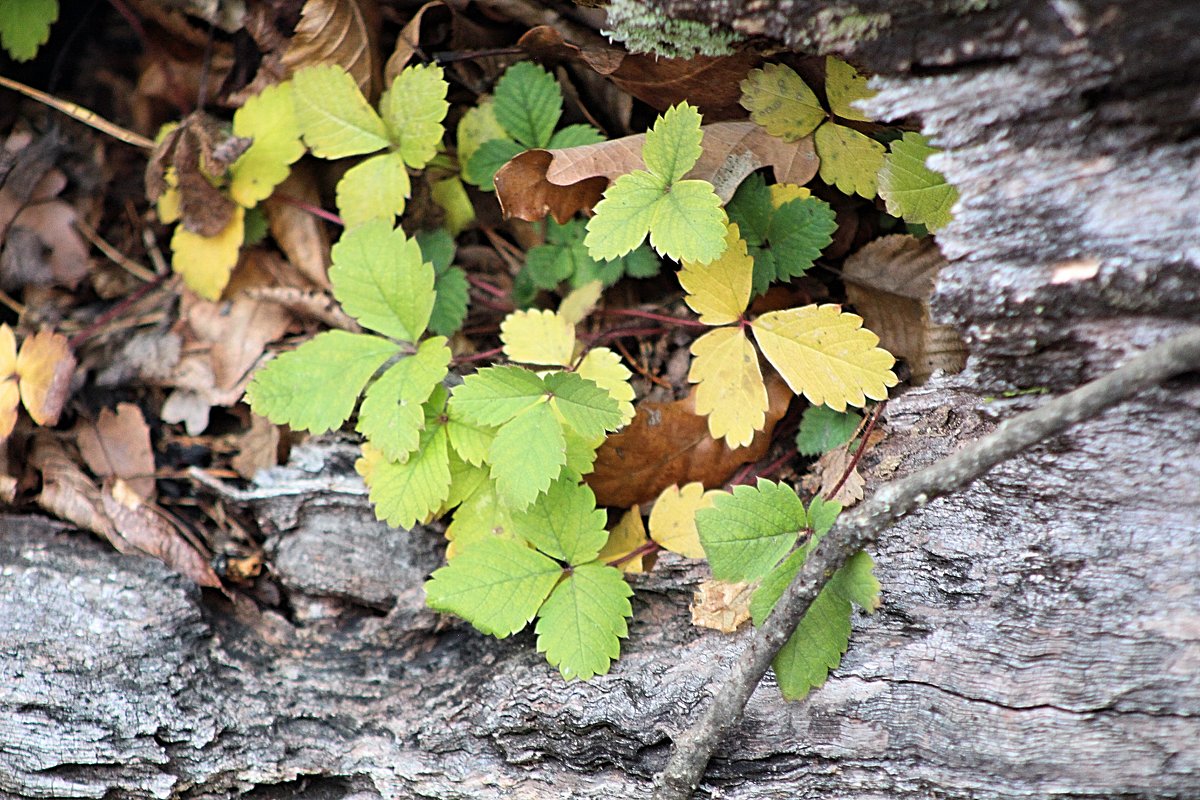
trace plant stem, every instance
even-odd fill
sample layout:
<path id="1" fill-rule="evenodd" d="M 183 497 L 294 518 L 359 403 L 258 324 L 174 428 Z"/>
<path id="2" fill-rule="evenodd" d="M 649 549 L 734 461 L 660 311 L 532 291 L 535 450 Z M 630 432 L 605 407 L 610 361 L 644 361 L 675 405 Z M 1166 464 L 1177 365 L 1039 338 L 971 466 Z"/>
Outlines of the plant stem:
<path id="1" fill-rule="evenodd" d="M 886 400 L 876 406 L 862 435 L 853 457 L 847 466 L 837 484 L 830 491 L 826 493 L 825 500 L 832 500 L 853 473 L 857 466 L 868 445 L 868 440 L 887 402 Z"/>
<path id="2" fill-rule="evenodd" d="M 712 327 L 699 321 L 633 309 L 603 309 L 598 312 L 605 316 L 623 316 L 647 319 L 684 327 L 707 328 Z"/>

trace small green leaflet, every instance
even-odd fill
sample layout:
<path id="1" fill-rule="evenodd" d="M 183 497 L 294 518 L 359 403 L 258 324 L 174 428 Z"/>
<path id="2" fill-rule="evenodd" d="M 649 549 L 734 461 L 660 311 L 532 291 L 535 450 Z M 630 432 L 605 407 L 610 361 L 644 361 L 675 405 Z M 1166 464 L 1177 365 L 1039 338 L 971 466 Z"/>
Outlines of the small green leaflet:
<path id="1" fill-rule="evenodd" d="M 449 108 L 446 98 L 448 87 L 441 66 L 421 64 L 407 67 L 396 77 L 380 99 L 380 109 L 392 143 L 405 164 L 414 169 L 423 169 L 436 154 L 444 134 L 443 121 Z"/>
<path id="2" fill-rule="evenodd" d="M 773 282 L 784 282 L 804 274 L 832 241 L 832 235 L 837 226 L 834 212 L 829 204 L 815 197 L 807 196 L 785 202 L 777 207 L 772 201 L 771 191 L 757 172 L 748 177 L 739 187 L 727 207 L 730 220 L 736 223 L 748 247 L 748 252 L 754 260 L 753 289 L 755 295 L 764 294 Z"/>
<path id="3" fill-rule="evenodd" d="M 47 41 L 51 24 L 57 20 L 59 12 L 58 0 L 4 0 L 0 5 L 0 42 L 15 61 L 29 61 L 35 56 L 39 47 Z"/>
<path id="4" fill-rule="evenodd" d="M 427 329 L 436 334 L 449 337 L 458 331 L 466 317 L 469 298 L 468 281 L 464 269 L 452 265 L 456 249 L 453 236 L 443 228 L 419 232 L 415 236 L 425 262 L 432 262 L 435 273 L 435 298 Z"/>
<path id="5" fill-rule="evenodd" d="M 862 419 L 861 415 L 852 411 L 838 412 L 824 405 L 808 407 L 804 412 L 795 440 L 799 452 L 804 455 L 813 456 L 822 454 L 847 443 L 854 435 Z"/>
<path id="6" fill-rule="evenodd" d="M 259 94 L 246 100 L 244 104 L 234 112 L 232 128 L 235 136 L 252 138 L 252 144 L 231 166 L 229 190 L 231 198 L 240 205 L 248 209 L 253 208 L 272 193 L 275 187 L 288 177 L 291 165 L 303 155 L 305 150 L 295 118 L 292 82 L 284 82 L 267 87 Z"/>
<path id="7" fill-rule="evenodd" d="M 906 132 L 901 139 L 892 142 L 879 175 L 879 193 L 885 200 L 888 213 L 904 218 L 908 222 L 926 225 L 929 231 L 936 231 L 952 219 L 951 209 L 958 198 L 957 189 L 948 183 L 943 175 L 927 167 L 925 162 L 928 156 L 939 151 L 930 145 L 924 136 L 916 132 Z"/>
<path id="8" fill-rule="evenodd" d="M 425 417 L 422 407 L 447 374 L 451 353 L 444 337 L 433 337 L 421 343 L 415 354 L 405 357 L 386 371 L 367 390 L 360 408 L 356 429 L 361 433 L 390 460 L 401 460 L 418 447 Z"/>
<path id="9" fill-rule="evenodd" d="M 561 424 L 548 404 L 539 402 L 499 427 L 488 451 L 487 460 L 501 498 L 515 510 L 526 508 L 560 475 L 566 463 L 566 443 Z"/>
<path id="10" fill-rule="evenodd" d="M 685 102 L 669 108 L 646 134 L 642 155 L 648 171 L 636 170 L 620 177 L 606 189 L 603 199 L 595 206 L 595 216 L 588 222 L 585 243 L 592 258 L 598 261 L 615 259 L 631 252 L 649 237 L 651 245 L 660 254 L 678 260 L 707 264 L 719 257 L 725 248 L 725 213 L 711 183 L 700 180 L 683 180 L 683 176 L 693 167 L 701 152 L 701 118 L 697 109 Z"/>
<path id="11" fill-rule="evenodd" d="M 607 540 L 606 522 L 607 515 L 596 507 L 595 497 L 591 489 L 572 480 L 559 480 L 554 482 L 544 496 L 525 511 L 514 512 L 512 517 L 516 531 L 529 542 L 551 557 L 573 564 L 585 563 L 595 559 Z"/>
<path id="12" fill-rule="evenodd" d="M 627 619 L 633 615 L 629 598 L 633 593 L 619 569 L 595 562 L 574 567 L 569 576 L 556 587 L 541 609 L 536 629 L 539 651 L 544 652 L 549 663 L 558 667 L 563 678 L 588 680 L 595 675 L 607 673 L 613 660 L 620 655 L 620 639 L 628 635 Z"/>
<path id="13" fill-rule="evenodd" d="M 573 220 L 561 225 L 548 216 L 546 222 L 546 244 L 534 246 L 528 251 L 524 271 L 538 289 L 555 290 L 561 282 L 568 281 L 574 289 L 598 279 L 606 287 L 611 286 L 627 274 L 636 278 L 652 277 L 658 274 L 661 262 L 651 249 L 643 244 L 627 255 L 608 261 L 595 261 L 589 254 L 584 242 L 585 229 L 583 220 Z"/>
<path id="14" fill-rule="evenodd" d="M 411 190 L 411 183 L 406 166 L 398 153 L 387 153 L 367 159 L 346 171 L 336 188 L 336 201 L 339 213 L 348 230 L 371 220 L 389 221 L 403 213 Z"/>
<path id="15" fill-rule="evenodd" d="M 767 574 L 795 543 L 798 535 L 808 526 L 803 504 L 789 486 L 760 478 L 755 486 L 742 485 L 734 487 L 732 492 L 715 496 L 712 507 L 699 510 L 696 515 L 697 530 L 716 579 L 732 582 L 757 580 Z"/>
<path id="16" fill-rule="evenodd" d="M 367 328 L 406 342 L 416 342 L 427 326 L 434 302 L 434 270 L 432 264 L 425 262 L 416 240 L 407 238 L 403 230 L 380 218 L 347 230 L 332 250 L 333 265 L 329 273 L 335 296 L 347 312 Z"/>
<path id="17" fill-rule="evenodd" d="M 387 130 L 383 121 L 369 105 L 351 75 L 339 66 L 330 64 L 303 68 L 294 74 L 292 80 L 294 94 L 296 119 L 305 141 L 314 154 L 323 158 L 338 158 L 375 152 L 388 146 Z"/>

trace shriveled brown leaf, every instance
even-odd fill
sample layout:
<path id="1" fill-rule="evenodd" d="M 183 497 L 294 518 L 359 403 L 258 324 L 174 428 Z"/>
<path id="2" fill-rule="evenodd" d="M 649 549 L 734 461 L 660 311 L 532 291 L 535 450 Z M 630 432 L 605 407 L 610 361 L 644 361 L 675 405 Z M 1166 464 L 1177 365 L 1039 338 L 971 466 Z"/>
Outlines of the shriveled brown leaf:
<path id="1" fill-rule="evenodd" d="M 315 286 L 328 289 L 330 285 L 327 275 L 330 264 L 330 239 L 323 223 L 313 214 L 279 198 L 280 195 L 319 207 L 321 202 L 315 173 L 308 164 L 301 162 L 294 165 L 288 177 L 276 188 L 276 196 L 267 199 L 263 205 L 271 233 L 290 263 Z"/>
<path id="2" fill-rule="evenodd" d="M 891 235 L 873 241 L 848 258 L 842 268 L 848 300 L 863 318 L 865 326 L 879 336 L 882 347 L 909 364 L 914 385 L 922 383 L 937 369 L 956 374 L 964 368 L 967 354 L 964 342 L 953 327 L 933 324 L 930 315 L 929 304 L 938 271 L 947 262 L 931 239 L 919 240 L 909 235 Z"/>
<path id="3" fill-rule="evenodd" d="M 351 74 L 365 96 L 373 100 L 380 84 L 380 62 L 375 37 L 377 9 L 373 0 L 307 0 L 301 12 L 301 19 L 281 60 L 287 78 L 303 67 L 321 64 L 337 64 Z"/>
<path id="4" fill-rule="evenodd" d="M 39 425 L 56 425 L 67 397 L 76 361 L 65 336 L 44 329 L 23 342 L 16 361 L 16 369 L 22 401 L 31 418 Z"/>
<path id="5" fill-rule="evenodd" d="M 99 490 L 67 454 L 59 441 L 47 432 L 38 432 L 34 435 L 30 455 L 30 463 L 42 475 L 42 489 L 37 499 L 38 505 L 54 516 L 112 541 L 114 533 L 111 522 L 103 509 Z M 120 552 L 129 552 L 118 546 Z"/>
<path id="6" fill-rule="evenodd" d="M 262 416 L 253 413 L 250 429 L 238 437 L 239 451 L 231 460 L 231 466 L 245 479 L 252 480 L 258 470 L 276 466 L 280 436 L 278 427 Z"/>
<path id="7" fill-rule="evenodd" d="M 112 524 L 113 536 L 109 538 L 123 552 L 132 552 L 157 558 L 197 584 L 220 589 L 220 581 L 206 558 L 184 539 L 171 523 L 147 504 L 123 480 L 117 479 L 100 493 L 101 505 Z M 117 545 L 116 538 L 122 540 L 125 549 Z"/>
<path id="8" fill-rule="evenodd" d="M 744 118 L 746 113 L 739 103 L 741 95 L 740 84 L 749 72 L 762 61 L 762 56 L 748 50 L 725 56 L 697 56 L 687 59 L 673 59 L 644 54 L 631 54 L 618 47 L 592 46 L 581 47 L 566 41 L 558 30 L 549 26 L 538 26 L 525 33 L 517 44 L 539 60 L 571 61 L 583 64 L 612 81 L 623 90 L 661 112 L 684 99 L 699 108 L 707 122 Z"/>
<path id="9" fill-rule="evenodd" d="M 852 460 L 853 454 L 843 447 L 826 452 L 810 468 L 802 480 L 802 486 L 807 491 L 840 503 L 845 509 L 863 499 L 865 482 L 856 466 L 834 497 L 827 497 L 841 479 Z"/>
<path id="10" fill-rule="evenodd" d="M 419 46 L 427 51 L 430 47 L 447 40 L 452 16 L 452 11 L 443 0 L 431 0 L 420 7 L 401 31 L 397 39 L 395 47 L 384 68 L 384 86 L 390 85 L 392 81 L 409 63 Z"/>
<path id="11" fill-rule="evenodd" d="M 143 498 L 152 499 L 155 488 L 155 462 L 148 426 L 138 406 L 131 403 L 119 403 L 115 411 L 103 408 L 95 422 L 83 421 L 78 425 L 76 441 L 84 461 L 92 472 L 99 477 L 114 477 L 123 479 L 133 491 Z"/>
<path id="12" fill-rule="evenodd" d="M 698 587 L 694 594 L 691 606 L 692 625 L 718 630 L 725 633 L 732 633 L 750 619 L 750 602 L 758 583 L 732 583 L 716 580 L 705 580 Z"/>
<path id="13" fill-rule="evenodd" d="M 361 332 L 361 328 L 355 320 L 344 312 L 329 292 L 305 290 L 289 287 L 259 287 L 247 291 L 246 296 L 266 302 L 277 303 L 301 320 L 313 320 L 330 327 L 353 332 Z"/>
<path id="14" fill-rule="evenodd" d="M 196 340 L 211 344 L 210 355 L 215 385 L 218 389 L 227 389 L 239 383 L 262 357 L 267 344 L 280 338 L 286 331 L 291 321 L 291 314 L 280 305 L 253 298 L 242 294 L 228 302 L 214 303 L 189 295 L 184 298 L 184 316 Z"/>
<path id="15" fill-rule="evenodd" d="M 167 189 L 167 168 L 174 168 L 179 198 L 180 223 L 188 230 L 201 236 L 214 237 L 227 228 L 237 205 L 211 183 L 210 178 L 223 175 L 250 145 L 251 139 L 232 135 L 221 122 L 203 111 L 196 111 L 186 117 L 158 143 L 148 162 L 144 175 L 144 183 L 148 198 L 154 203 Z"/>
<path id="16" fill-rule="evenodd" d="M 14 290 L 13 272 L 20 272 L 20 285 L 56 285 L 74 289 L 89 272 L 88 248 L 75 226 L 78 215 L 74 207 L 59 200 L 38 203 L 27 207 L 17 216 L 8 232 L 4 256 L 5 287 Z M 25 231 L 35 238 L 23 252 L 12 246 Z"/>
<path id="17" fill-rule="evenodd" d="M 551 212 L 559 222 L 564 222 L 577 212 L 595 204 L 607 183 L 636 169 L 646 169 L 641 156 L 645 134 L 640 134 L 591 145 L 557 150 L 533 150 L 522 153 L 500 168 L 495 177 L 496 193 L 505 215 L 536 222 Z M 819 162 L 810 136 L 790 143 L 766 133 L 765 129 L 751 122 L 723 122 L 703 126 L 702 156 L 684 178 L 709 180 L 724 203 L 730 199 L 744 178 L 759 168 L 771 166 L 778 182 L 805 184 L 816 174 Z"/>
<path id="18" fill-rule="evenodd" d="M 699 482 L 707 488 L 719 487 L 743 464 L 761 459 L 767 453 L 775 424 L 786 413 L 792 394 L 784 381 L 771 370 L 766 377 L 769 405 L 764 429 L 757 432 L 750 445 L 732 450 L 709 435 L 707 418 L 694 413 L 694 393 L 681 400 L 665 403 L 641 403 L 632 424 L 607 439 L 598 451 L 594 471 L 584 479 L 593 490 L 600 505 L 626 507 L 653 500 L 668 486 Z"/>

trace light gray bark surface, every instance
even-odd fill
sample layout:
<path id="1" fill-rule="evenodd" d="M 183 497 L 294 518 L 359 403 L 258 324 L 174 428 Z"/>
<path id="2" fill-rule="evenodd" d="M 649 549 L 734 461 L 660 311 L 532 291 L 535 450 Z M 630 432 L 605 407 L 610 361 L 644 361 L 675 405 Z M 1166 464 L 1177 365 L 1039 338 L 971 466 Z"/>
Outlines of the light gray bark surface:
<path id="1" fill-rule="evenodd" d="M 439 561 L 435 532 L 395 532 L 376 522 L 352 476 L 352 451 L 336 443 L 305 463 L 328 466 L 329 478 L 283 471 L 265 479 L 254 507 L 270 534 L 268 553 L 289 600 L 287 618 L 200 591 L 156 562 L 123 557 L 86 537 L 34 520 L 0 516 L 0 796 L 51 797 L 644 797 L 669 745 L 744 639 L 691 629 L 686 604 L 703 568 L 672 557 L 639 581 L 632 632 L 611 675 L 564 685 L 523 635 L 498 643 L 422 609 L 419 582 Z M 857 617 L 849 652 L 830 682 L 802 703 L 785 705 L 769 681 L 754 695 L 742 730 L 711 763 L 702 796 L 727 798 L 1195 798 L 1200 793 L 1200 385 L 1193 375 L 1108 412 L 996 470 L 958 495 L 935 502 L 882 537 L 875 552 L 885 605 L 872 617 Z M 980 14 L 957 15 L 919 3 L 893 4 L 892 25 L 850 53 L 885 75 L 873 107 L 881 119 L 918 118 L 945 153 L 938 164 L 962 193 L 956 219 L 938 238 L 951 263 L 942 277 L 933 312 L 965 330 L 973 354 L 966 372 L 907 392 L 888 406 L 889 438 L 867 458 L 870 482 L 906 475 L 1040 400 L 1037 394 L 1004 400 L 1007 389 L 1070 389 L 1200 319 L 1199 41 L 1193 4 L 992 3 Z M 785 37 L 800 31 L 817 3 L 781 3 Z M 716 3 L 676 3 L 693 15 L 763 13 Z"/>

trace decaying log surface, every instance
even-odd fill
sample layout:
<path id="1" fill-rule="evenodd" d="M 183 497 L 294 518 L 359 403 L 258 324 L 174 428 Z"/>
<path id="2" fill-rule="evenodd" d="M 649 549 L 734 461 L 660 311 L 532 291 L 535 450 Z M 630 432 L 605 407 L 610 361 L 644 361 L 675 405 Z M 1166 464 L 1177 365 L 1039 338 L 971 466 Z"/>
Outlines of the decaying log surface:
<path id="1" fill-rule="evenodd" d="M 270 533 L 269 552 L 290 599 L 287 619 L 200 591 L 156 562 L 126 558 L 49 522 L 0 516 L 0 793 L 23 797 L 645 797 L 675 733 L 684 727 L 746 638 L 699 632 L 689 626 L 687 602 L 704 569 L 676 558 L 639 580 L 632 633 L 611 676 L 563 684 L 523 635 L 498 643 L 422 609 L 419 582 L 439 561 L 434 532 L 394 532 L 374 520 L 350 469 L 353 447 L 335 442 L 309 449 L 296 470 L 265 475 L 250 500 Z M 874 616 L 857 618 L 849 653 L 831 681 L 802 703 L 785 705 L 769 680 L 754 695 L 743 727 L 712 763 L 700 795 L 725 798 L 853 798 L 1196 797 L 1200 786 L 1200 381 L 1178 380 L 1073 429 L 905 521 L 881 537 L 875 552 L 885 605 Z M 891 14 L 865 41 L 810 33 L 811 11 L 843 23 L 854 14 L 829 4 L 780 1 L 778 21 L 758 6 L 684 0 L 665 4 L 684 16 L 760 19 L 796 44 L 830 46 L 880 74 L 877 117 L 917 119 L 946 152 L 937 164 L 959 188 L 963 202 L 939 241 L 952 262 L 942 276 L 934 313 L 965 330 L 973 354 L 966 372 L 909 391 L 888 406 L 889 438 L 868 457 L 869 478 L 876 483 L 911 473 L 1040 400 L 1037 394 L 1003 399 L 1009 390 L 1063 391 L 1101 374 L 1128 356 L 1200 320 L 1200 43 L 1193 3 L 992 2 L 976 13 L 944 4 L 861 2 L 855 15 Z"/>

